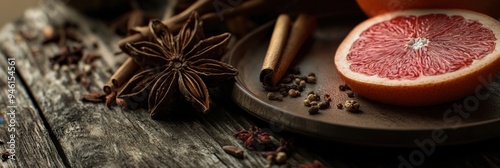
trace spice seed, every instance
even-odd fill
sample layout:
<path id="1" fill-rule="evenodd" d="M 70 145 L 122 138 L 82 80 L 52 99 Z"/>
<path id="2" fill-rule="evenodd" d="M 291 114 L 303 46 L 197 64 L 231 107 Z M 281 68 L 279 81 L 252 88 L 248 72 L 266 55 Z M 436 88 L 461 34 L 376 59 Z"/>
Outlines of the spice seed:
<path id="1" fill-rule="evenodd" d="M 346 89 L 345 85 L 339 85 L 339 90 L 342 91 L 346 91 Z"/>
<path id="2" fill-rule="evenodd" d="M 312 94 L 310 94 L 307 96 L 307 100 L 312 101 L 317 101 L 318 100 L 316 95 Z"/>
<path id="3" fill-rule="evenodd" d="M 343 105 L 340 103 L 338 104 L 337 105 L 338 110 L 339 109 L 343 109 Z"/>
<path id="4" fill-rule="evenodd" d="M 360 104 L 357 102 L 353 100 L 347 100 L 344 105 L 347 111 L 352 112 L 358 112 L 360 107 Z"/>
<path id="5" fill-rule="evenodd" d="M 285 163 L 287 160 L 288 159 L 286 153 L 284 152 L 278 152 L 276 156 L 276 162 L 279 164 Z"/>
<path id="6" fill-rule="evenodd" d="M 300 84 L 301 79 L 299 78 L 295 78 L 294 81 L 295 84 L 298 85 Z"/>
<path id="7" fill-rule="evenodd" d="M 312 106 L 308 111 L 310 115 L 314 115 L 319 114 L 319 107 L 317 106 Z"/>
<path id="8" fill-rule="evenodd" d="M 355 94 L 353 93 L 355 92 L 348 92 L 347 95 L 348 97 L 353 98 Z"/>
<path id="9" fill-rule="evenodd" d="M 316 76 L 314 72 L 313 74 L 312 72 L 307 75 L 309 76 Z"/>
<path id="10" fill-rule="evenodd" d="M 316 81 L 316 77 L 314 76 L 308 76 L 307 78 L 307 82 L 310 83 L 314 84 L 318 81 Z"/>
<path id="11" fill-rule="evenodd" d="M 310 107 L 311 105 L 309 100 L 307 99 L 305 99 L 304 102 L 304 106 Z"/>
<path id="12" fill-rule="evenodd" d="M 242 150 L 239 148 L 235 146 L 223 146 L 223 150 L 227 153 L 235 157 L 239 158 L 243 158 L 244 156 L 243 150 Z"/>
<path id="13" fill-rule="evenodd" d="M 319 109 L 324 110 L 324 109 L 328 109 L 330 107 L 330 103 L 328 102 L 322 102 L 318 105 L 319 107 Z"/>
<path id="14" fill-rule="evenodd" d="M 307 87 L 306 86 L 306 81 L 305 80 L 301 80 L 299 83 L 299 86 L 303 88 Z"/>
<path id="15" fill-rule="evenodd" d="M 295 98 L 300 96 L 300 92 L 299 91 L 294 89 L 290 89 L 288 92 L 288 95 L 289 93 L 290 97 Z"/>
<path id="16" fill-rule="evenodd" d="M 268 92 L 267 95 L 268 100 L 274 100 L 276 97 L 275 93 L 271 92 Z"/>

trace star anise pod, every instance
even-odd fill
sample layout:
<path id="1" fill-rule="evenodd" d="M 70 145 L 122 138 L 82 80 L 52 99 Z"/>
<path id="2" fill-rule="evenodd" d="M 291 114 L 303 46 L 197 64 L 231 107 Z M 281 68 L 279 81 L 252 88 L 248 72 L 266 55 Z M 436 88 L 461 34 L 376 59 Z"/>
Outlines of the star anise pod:
<path id="1" fill-rule="evenodd" d="M 209 94 L 206 83 L 210 84 L 221 79 L 229 79 L 237 75 L 237 70 L 230 65 L 219 61 L 225 51 L 231 35 L 229 33 L 225 33 L 205 39 L 199 18 L 197 13 L 193 13 L 185 23 L 179 33 L 175 36 L 169 31 L 168 27 L 158 20 L 150 20 L 149 27 L 152 33 L 152 40 L 125 44 L 126 51 L 143 70 L 131 78 L 120 92 L 117 97 L 129 100 L 146 95 L 150 115 L 154 116 L 160 113 L 170 113 L 178 103 L 179 97 L 183 98 L 189 102 L 199 111 L 205 113 L 210 109 L 210 101 Z"/>
<path id="2" fill-rule="evenodd" d="M 259 128 L 255 126 L 252 126 L 247 130 L 244 129 L 235 134 L 234 136 L 244 142 L 244 144 L 245 148 L 249 149 L 253 149 L 257 146 L 255 145 L 265 145 L 270 143 L 271 142 L 270 133 L 265 131 L 263 131 Z"/>

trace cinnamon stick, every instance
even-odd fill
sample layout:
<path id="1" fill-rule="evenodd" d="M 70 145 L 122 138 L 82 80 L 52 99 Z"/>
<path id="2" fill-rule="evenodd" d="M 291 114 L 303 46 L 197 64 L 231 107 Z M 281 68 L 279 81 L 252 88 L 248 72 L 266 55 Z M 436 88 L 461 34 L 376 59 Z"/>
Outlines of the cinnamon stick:
<path id="1" fill-rule="evenodd" d="M 266 89 L 275 89 L 278 83 L 286 72 L 289 67 L 292 63 L 298 52 L 307 38 L 310 36 L 315 29 L 317 22 L 315 17 L 307 14 L 301 13 L 294 22 L 291 28 L 291 30 L 281 55 L 277 55 L 281 52 L 277 47 L 283 48 L 283 46 L 277 44 L 284 43 L 280 40 L 284 40 L 281 34 L 280 38 L 276 37 L 279 42 L 272 42 L 274 37 L 272 37 L 271 41 L 272 45 L 268 50 L 269 56 L 267 53 L 263 65 L 267 65 L 261 70 L 260 79 Z M 283 33 L 282 31 L 277 33 Z"/>
<path id="2" fill-rule="evenodd" d="M 263 83 L 264 87 L 271 89 L 276 85 L 273 81 L 275 69 L 280 61 L 285 44 L 289 33 L 291 22 L 290 16 L 286 14 L 281 14 L 276 21 L 272 36 L 268 48 L 262 67 L 260 75 L 260 81 Z"/>
<path id="3" fill-rule="evenodd" d="M 132 75 L 134 75 L 139 68 L 137 64 L 135 62 L 131 57 L 128 57 L 125 61 L 115 72 L 104 86 L 103 89 L 104 92 L 109 95 L 111 93 L 122 86 L 126 82 L 130 79 Z"/>

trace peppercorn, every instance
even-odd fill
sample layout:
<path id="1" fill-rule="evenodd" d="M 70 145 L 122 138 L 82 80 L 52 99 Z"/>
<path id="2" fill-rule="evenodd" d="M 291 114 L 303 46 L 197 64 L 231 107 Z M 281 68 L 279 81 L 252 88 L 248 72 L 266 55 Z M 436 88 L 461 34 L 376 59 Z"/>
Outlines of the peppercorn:
<path id="1" fill-rule="evenodd" d="M 339 109 L 343 109 L 343 105 L 340 103 L 338 104 L 337 105 L 338 110 Z"/>
<path id="2" fill-rule="evenodd" d="M 317 106 L 311 106 L 311 107 L 308 111 L 310 115 L 314 115 L 319 114 L 319 107 Z"/>
<path id="3" fill-rule="evenodd" d="M 316 101 L 310 101 L 310 105 L 313 106 L 318 106 L 318 102 Z"/>
<path id="4" fill-rule="evenodd" d="M 315 76 L 308 76 L 307 78 L 307 82 L 310 83 L 315 84 L 317 81 Z"/>
<path id="5" fill-rule="evenodd" d="M 316 96 L 317 95 L 312 94 L 308 94 L 307 98 L 306 99 L 310 101 L 317 101 L 318 100 Z"/>
<path id="6" fill-rule="evenodd" d="M 344 104 L 344 105 L 347 110 L 347 111 L 352 112 L 358 112 L 360 107 L 360 104 L 354 100 L 347 100 Z"/>
<path id="7" fill-rule="evenodd" d="M 299 91 L 294 89 L 290 89 L 288 92 L 288 95 L 289 93 L 290 97 L 295 98 L 300 96 L 300 92 Z"/>
<path id="8" fill-rule="evenodd" d="M 307 99 L 305 99 L 304 102 L 304 106 L 310 107 L 311 105 L 309 100 Z"/>
<path id="9" fill-rule="evenodd" d="M 284 152 L 278 152 L 275 158 L 276 162 L 276 163 L 281 164 L 286 162 L 288 158 L 287 157 L 286 153 Z"/>
<path id="10" fill-rule="evenodd" d="M 342 91 L 346 91 L 346 89 L 345 85 L 339 85 L 339 90 Z"/>
<path id="11" fill-rule="evenodd" d="M 309 76 L 316 76 L 315 73 L 312 72 L 307 75 Z"/>
<path id="12" fill-rule="evenodd" d="M 306 81 L 305 80 L 301 80 L 299 83 L 299 86 L 303 88 L 307 87 L 306 86 Z"/>
<path id="13" fill-rule="evenodd" d="M 274 100 L 276 96 L 274 92 L 268 92 L 267 95 L 268 100 Z"/>
<path id="14" fill-rule="evenodd" d="M 295 78 L 294 81 L 295 84 L 298 85 L 300 84 L 301 79 L 299 78 Z"/>
<path id="15" fill-rule="evenodd" d="M 348 97 L 353 98 L 354 96 L 354 92 L 348 92 L 347 95 Z"/>
<path id="16" fill-rule="evenodd" d="M 318 107 L 319 105 L 319 109 L 324 110 L 322 109 L 326 109 L 330 107 L 330 103 L 328 102 L 323 102 L 319 103 Z"/>

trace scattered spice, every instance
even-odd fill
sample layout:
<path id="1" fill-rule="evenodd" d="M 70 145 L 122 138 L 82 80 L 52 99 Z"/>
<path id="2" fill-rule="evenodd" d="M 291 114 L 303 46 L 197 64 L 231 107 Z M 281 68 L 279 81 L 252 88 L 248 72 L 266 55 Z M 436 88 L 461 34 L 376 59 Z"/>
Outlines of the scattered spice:
<path id="1" fill-rule="evenodd" d="M 314 160 L 313 163 L 308 163 L 302 164 L 298 167 L 301 168 L 324 168 L 328 167 L 321 162 L 317 160 Z"/>
<path id="2" fill-rule="evenodd" d="M 354 100 L 348 100 L 344 103 L 344 107 L 345 107 L 347 111 L 352 112 L 359 112 L 360 104 Z"/>
<path id="3" fill-rule="evenodd" d="M 274 151 L 269 151 L 261 152 L 261 155 L 267 159 L 270 163 L 276 163 L 280 164 L 285 163 L 288 158 L 287 156 L 290 155 L 293 147 L 293 145 L 292 141 L 289 141 L 282 138 L 280 138 L 280 146 Z"/>
<path id="4" fill-rule="evenodd" d="M 286 153 L 284 152 L 278 152 L 276 155 L 275 159 L 276 163 L 281 164 L 285 163 L 286 162 L 288 158 Z"/>
<path id="5" fill-rule="evenodd" d="M 304 106 L 309 107 L 311 106 L 311 104 L 310 100 L 306 99 L 304 101 Z"/>
<path id="6" fill-rule="evenodd" d="M 308 76 L 307 78 L 307 82 L 310 83 L 315 84 L 317 80 L 315 76 Z"/>
<path id="7" fill-rule="evenodd" d="M 355 94 L 353 93 L 355 92 L 348 92 L 347 95 L 349 98 L 353 98 Z"/>
<path id="8" fill-rule="evenodd" d="M 244 142 L 245 149 L 246 148 L 252 150 L 256 148 L 257 146 L 255 145 L 266 145 L 270 143 L 271 142 L 270 133 L 268 132 L 263 131 L 259 128 L 255 126 L 251 126 L 248 130 L 243 129 L 238 132 L 239 133 L 234 134 L 234 136 Z"/>
<path id="9" fill-rule="evenodd" d="M 11 155 L 12 154 L 8 151 L 4 151 L 6 152 L 2 153 L 2 157 L 1 155 L 2 158 L 3 163 L 4 162 L 8 160 Z"/>
<path id="10" fill-rule="evenodd" d="M 340 103 L 338 104 L 337 105 L 338 110 L 339 109 L 343 109 L 343 105 Z"/>
<path id="11" fill-rule="evenodd" d="M 310 115 L 314 115 L 319 114 L 319 110 L 320 110 L 318 106 L 316 105 L 312 105 L 310 109 L 309 108 L 308 112 Z"/>
<path id="12" fill-rule="evenodd" d="M 330 102 L 324 101 L 320 103 L 319 102 L 318 106 L 320 110 L 328 109 L 330 106 Z"/>
<path id="13" fill-rule="evenodd" d="M 299 97 L 300 95 L 300 91 L 299 91 L 295 89 L 291 89 L 288 91 L 288 95 L 293 98 Z"/>
<path id="14" fill-rule="evenodd" d="M 283 97 L 282 95 L 277 95 L 273 92 L 268 92 L 267 96 L 268 100 L 281 101 L 282 101 Z"/>
<path id="15" fill-rule="evenodd" d="M 223 150 L 227 153 L 233 156 L 242 159 L 240 158 L 244 158 L 244 154 L 243 150 L 235 146 L 223 146 Z"/>

